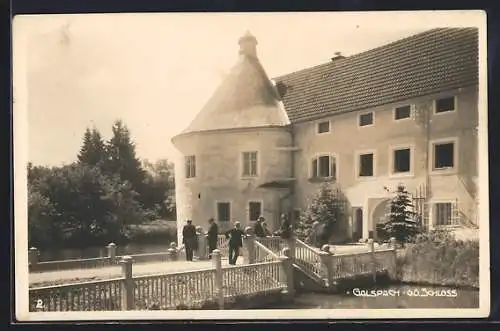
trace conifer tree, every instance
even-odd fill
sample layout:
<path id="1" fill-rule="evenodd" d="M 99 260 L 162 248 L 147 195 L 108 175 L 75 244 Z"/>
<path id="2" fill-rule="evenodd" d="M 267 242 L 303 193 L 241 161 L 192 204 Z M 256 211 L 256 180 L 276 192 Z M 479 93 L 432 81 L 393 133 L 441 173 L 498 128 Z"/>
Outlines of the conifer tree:
<path id="1" fill-rule="evenodd" d="M 343 204 L 340 199 L 330 187 L 326 184 L 321 186 L 320 190 L 316 193 L 304 214 L 300 219 L 297 225 L 297 231 L 298 235 L 309 243 L 318 246 L 327 243 L 329 238 L 333 233 L 335 225 L 339 220 L 343 213 L 342 208 Z"/>
<path id="2" fill-rule="evenodd" d="M 84 134 L 82 146 L 78 155 L 78 162 L 83 165 L 94 166 L 101 166 L 106 157 L 105 145 L 101 135 L 99 131 L 94 127 L 91 131 L 88 127 Z"/>
<path id="3" fill-rule="evenodd" d="M 403 184 L 399 184 L 394 197 L 390 202 L 386 216 L 387 222 L 380 226 L 382 230 L 388 237 L 395 237 L 398 241 L 402 243 L 406 242 L 420 232 L 420 226 L 416 220 L 415 214 L 412 210 L 412 200 L 411 196 Z"/>
<path id="4" fill-rule="evenodd" d="M 135 145 L 131 139 L 130 133 L 128 129 L 121 120 L 116 120 L 112 128 L 113 135 L 106 145 L 107 156 L 104 167 L 106 173 L 114 175 L 118 175 L 122 182 L 126 181 L 130 182 L 135 191 L 140 192 L 145 178 L 145 172 L 142 167 L 141 162 L 136 156 Z"/>

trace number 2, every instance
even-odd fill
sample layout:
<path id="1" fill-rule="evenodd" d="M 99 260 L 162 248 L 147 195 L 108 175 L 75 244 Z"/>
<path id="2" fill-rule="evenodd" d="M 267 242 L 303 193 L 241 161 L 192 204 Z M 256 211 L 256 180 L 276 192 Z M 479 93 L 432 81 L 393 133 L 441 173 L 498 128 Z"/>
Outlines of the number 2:
<path id="1" fill-rule="evenodd" d="M 36 307 L 34 308 L 39 309 L 43 309 L 44 307 L 43 301 L 40 299 L 38 299 L 36 305 Z"/>

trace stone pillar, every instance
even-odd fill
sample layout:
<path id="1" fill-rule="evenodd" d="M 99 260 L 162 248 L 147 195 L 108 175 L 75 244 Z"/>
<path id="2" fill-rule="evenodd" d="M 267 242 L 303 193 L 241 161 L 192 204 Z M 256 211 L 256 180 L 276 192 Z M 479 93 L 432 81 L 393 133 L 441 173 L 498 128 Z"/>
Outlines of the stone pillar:
<path id="1" fill-rule="evenodd" d="M 390 240 L 390 248 L 393 249 L 397 249 L 397 241 L 395 237 L 391 237 Z"/>
<path id="2" fill-rule="evenodd" d="M 221 252 L 217 249 L 216 249 L 212 251 L 212 262 L 214 266 L 215 270 L 215 288 L 216 298 L 219 309 L 224 309 L 224 304 L 223 281 L 223 276 L 221 258 Z"/>
<path id="3" fill-rule="evenodd" d="M 279 280 L 283 283 L 284 287 L 282 293 L 287 301 L 293 301 L 295 293 L 293 274 L 293 267 L 292 263 L 291 252 L 289 248 L 283 249 L 283 255 L 279 257 L 282 263 L 279 276 Z"/>
<path id="4" fill-rule="evenodd" d="M 199 260 L 207 260 L 208 258 L 208 244 L 207 237 L 205 234 L 201 233 L 197 233 L 197 243 L 198 247 L 197 251 Z"/>
<path id="5" fill-rule="evenodd" d="M 28 254 L 29 264 L 30 268 L 36 268 L 37 265 L 39 261 L 39 252 L 37 248 L 33 247 L 31 247 L 28 252 Z"/>
<path id="6" fill-rule="evenodd" d="M 116 244 L 112 243 L 108 244 L 106 248 L 107 248 L 107 256 L 108 256 L 110 260 L 110 264 L 115 264 L 116 260 Z"/>
<path id="7" fill-rule="evenodd" d="M 390 272 L 389 276 L 391 280 L 396 280 L 397 278 L 397 250 L 396 252 L 397 246 L 397 241 L 395 237 L 391 237 L 390 240 L 390 246 L 393 251 L 393 254 L 392 265 L 389 272 Z"/>
<path id="8" fill-rule="evenodd" d="M 133 259 L 129 256 L 123 256 L 120 262 L 122 265 L 122 274 L 123 278 L 122 285 L 121 297 L 122 301 L 122 310 L 134 310 L 134 283 L 132 269 Z"/>
<path id="9" fill-rule="evenodd" d="M 244 263 L 247 264 L 251 264 L 255 263 L 256 259 L 255 236 L 248 234 L 244 237 L 243 242 L 244 250 L 243 254 L 244 258 Z"/>
<path id="10" fill-rule="evenodd" d="M 321 262 L 323 274 L 324 274 L 327 288 L 332 289 L 334 284 L 333 275 L 333 262 L 332 255 L 330 251 L 330 246 L 328 245 L 323 245 L 319 254 Z"/>
<path id="11" fill-rule="evenodd" d="M 171 261 L 177 261 L 178 259 L 178 250 L 175 243 L 173 241 L 170 245 L 170 247 L 167 251 L 168 255 L 168 260 Z"/>
<path id="12" fill-rule="evenodd" d="M 367 243 L 371 257 L 371 268 L 373 281 L 375 284 L 376 280 L 376 266 L 377 268 L 376 262 L 375 251 L 374 240 L 370 238 Z"/>

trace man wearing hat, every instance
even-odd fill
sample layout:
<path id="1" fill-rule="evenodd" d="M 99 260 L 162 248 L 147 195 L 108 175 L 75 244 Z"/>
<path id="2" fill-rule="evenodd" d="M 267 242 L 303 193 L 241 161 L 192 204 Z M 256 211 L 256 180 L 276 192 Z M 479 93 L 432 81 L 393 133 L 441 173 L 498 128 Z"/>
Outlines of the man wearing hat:
<path id="1" fill-rule="evenodd" d="M 207 236 L 209 249 L 209 257 L 211 260 L 211 255 L 213 250 L 217 249 L 218 231 L 218 227 L 213 218 L 209 218 L 209 228 L 207 232 Z"/>
<path id="2" fill-rule="evenodd" d="M 196 230 L 195 226 L 192 225 L 192 220 L 187 220 L 187 224 L 183 227 L 183 243 L 185 247 L 186 255 L 186 260 L 189 261 L 193 261 L 193 253 L 197 248 L 197 239 Z"/>
<path id="3" fill-rule="evenodd" d="M 229 240 L 229 247 L 228 251 L 229 255 L 229 265 L 235 265 L 239 255 L 239 251 L 243 244 L 242 239 L 245 235 L 241 229 L 240 222 L 236 221 L 233 228 L 227 231 L 225 235 Z"/>
<path id="4" fill-rule="evenodd" d="M 263 216 L 259 216 L 254 226 L 254 232 L 255 236 L 261 238 L 266 236 L 265 233 L 263 226 L 264 218 Z"/>

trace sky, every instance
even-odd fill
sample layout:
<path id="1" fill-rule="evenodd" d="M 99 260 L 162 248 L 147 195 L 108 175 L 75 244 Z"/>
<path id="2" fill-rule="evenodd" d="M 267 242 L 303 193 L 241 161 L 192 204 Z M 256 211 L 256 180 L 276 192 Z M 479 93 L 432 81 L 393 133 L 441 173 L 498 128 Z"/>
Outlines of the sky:
<path id="1" fill-rule="evenodd" d="M 416 12 L 352 13 L 274 13 L 193 14 L 177 13 L 47 15 L 18 16 L 13 21 L 14 75 L 14 139 L 26 141 L 28 160 L 38 165 L 55 166 L 75 161 L 82 142 L 83 133 L 87 127 L 98 129 L 106 139 L 110 139 L 112 123 L 119 118 L 128 126 L 135 144 L 138 157 L 151 160 L 176 158 L 177 154 L 169 139 L 185 128 L 203 106 L 238 59 L 238 39 L 248 30 L 258 39 L 258 57 L 270 78 L 327 62 L 339 51 L 345 56 L 353 55 L 432 28 L 452 26 L 476 26 L 479 12 Z"/>

